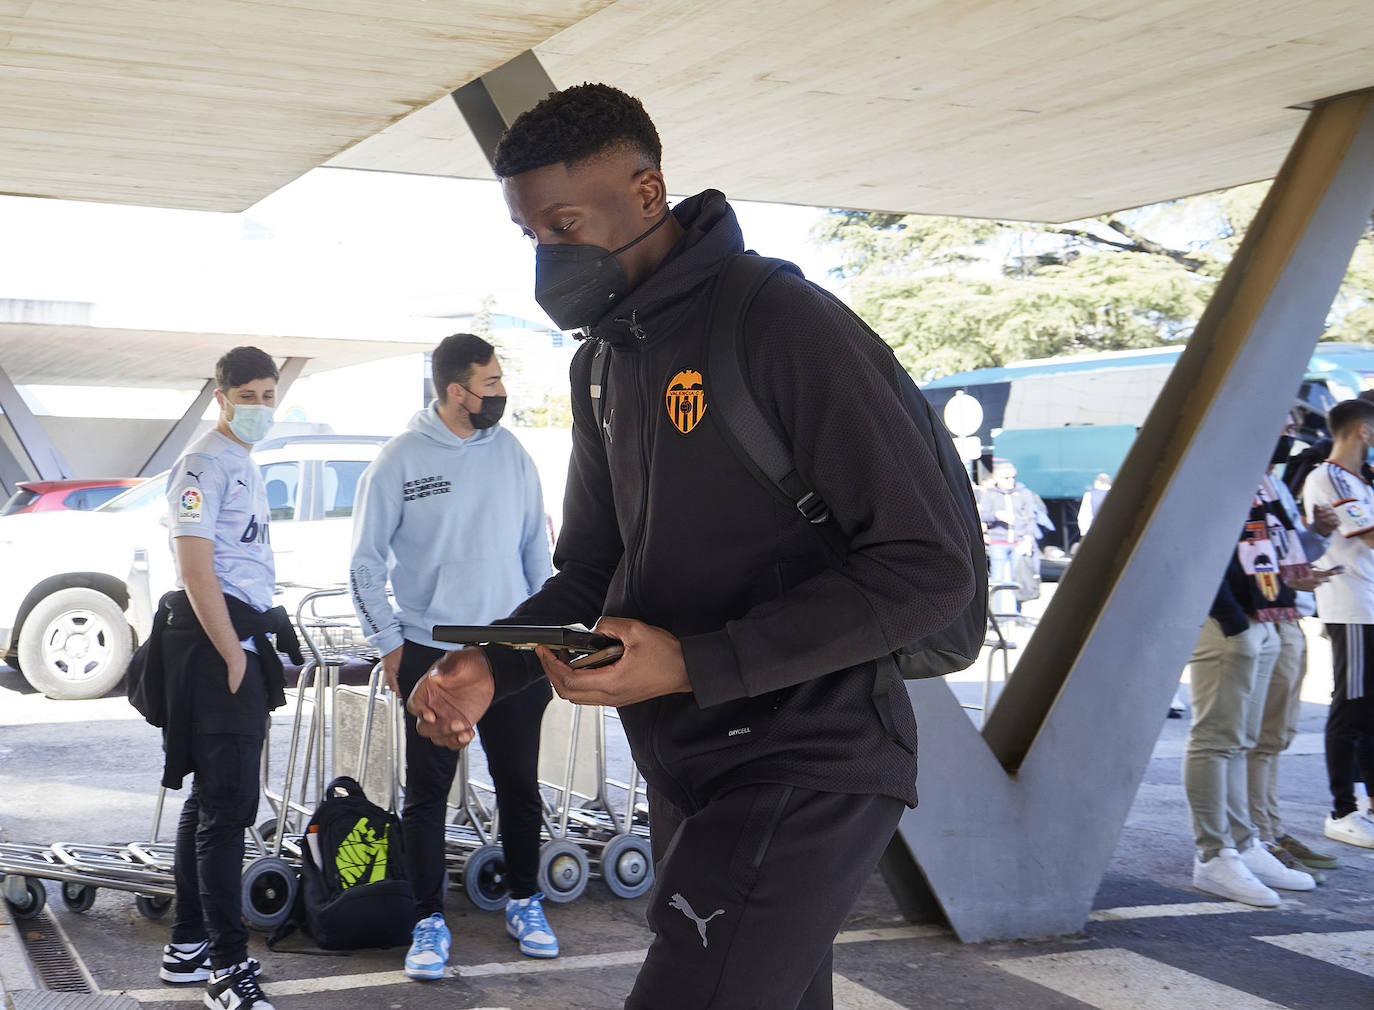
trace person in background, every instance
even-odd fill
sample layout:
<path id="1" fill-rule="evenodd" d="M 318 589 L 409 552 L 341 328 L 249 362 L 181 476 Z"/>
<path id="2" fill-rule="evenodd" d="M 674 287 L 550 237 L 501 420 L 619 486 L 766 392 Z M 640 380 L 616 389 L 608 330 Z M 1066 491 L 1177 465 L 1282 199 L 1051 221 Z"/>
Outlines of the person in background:
<path id="1" fill-rule="evenodd" d="M 1278 756 L 1290 746 L 1298 731 L 1302 685 L 1307 669 L 1307 644 L 1300 620 L 1290 616 L 1274 622 L 1280 643 L 1263 702 L 1258 733 L 1247 751 L 1247 777 L 1250 817 L 1265 848 L 1286 867 L 1308 871 L 1319 884 L 1324 878 L 1321 871 L 1338 866 L 1338 859 L 1312 849 L 1285 830 L 1278 807 Z M 1334 509 L 1323 504 L 1314 507 L 1311 525 L 1304 520 L 1287 485 L 1272 472 L 1265 477 L 1265 489 L 1273 491 L 1284 516 L 1292 521 L 1305 559 L 1318 559 L 1326 550 L 1339 521 Z M 1286 584 L 1295 590 L 1295 605 L 1301 616 L 1310 617 L 1315 614 L 1315 600 L 1312 590 L 1321 580 L 1321 574 L 1307 578 L 1286 578 Z M 1291 415 L 1271 458 L 1271 469 L 1288 461 L 1298 421 Z M 1273 541 L 1281 542 L 1277 529 Z"/>
<path id="2" fill-rule="evenodd" d="M 182 808 L 174 853 L 175 902 L 171 941 L 163 950 L 160 979 L 172 983 L 206 982 L 205 1006 L 225 1010 L 272 1010 L 259 985 L 260 964 L 247 954 L 247 933 L 241 918 L 244 832 L 254 822 L 259 800 L 259 767 L 269 711 L 285 703 L 282 664 L 265 637 L 267 631 L 291 633 L 286 611 L 272 605 L 275 577 L 266 489 L 249 451 L 272 427 L 278 371 L 271 357 L 256 347 L 235 347 L 218 361 L 215 371 L 220 416 L 214 428 L 194 442 L 172 470 L 167 485 L 169 531 L 181 591 L 169 594 L 159 606 L 157 634 L 167 691 L 166 786 L 179 787 L 182 772 L 193 772 L 191 792 Z"/>
<path id="3" fill-rule="evenodd" d="M 1027 567 L 1023 559 L 1035 559 L 1045 509 L 1030 489 L 1016 479 L 1017 468 L 1007 459 L 994 460 L 990 481 L 978 487 L 976 497 L 988 552 L 991 583 L 1016 583 L 1022 588 L 1016 591 L 1004 589 L 995 592 L 990 601 L 990 609 L 998 615 L 1020 612 L 1019 596 L 1026 596 L 1029 588 L 1023 585 Z"/>
<path id="4" fill-rule="evenodd" d="M 1091 486 L 1085 493 L 1081 501 L 1077 517 L 1077 521 L 1081 538 L 1086 535 L 1104 500 L 1111 487 L 1111 479 L 1109 474 L 1103 472 L 1096 475 Z"/>
<path id="5" fill-rule="evenodd" d="M 1322 579 L 1312 571 L 1299 534 L 1300 523 L 1287 513 L 1266 469 L 1252 499 L 1250 510 L 1190 661 L 1192 715 L 1183 764 L 1183 780 L 1193 822 L 1196 849 L 1192 881 L 1197 890 L 1255 906 L 1275 907 L 1280 899 L 1274 889 L 1311 890 L 1317 882 L 1310 874 L 1286 865 L 1265 846 L 1249 815 L 1248 752 L 1257 744 L 1270 681 L 1282 648 L 1280 627 L 1286 623 L 1299 636 L 1296 588 L 1310 589 Z"/>
<path id="6" fill-rule="evenodd" d="M 1374 403 L 1357 398 L 1334 405 L 1327 416 L 1333 443 L 1330 457 L 1310 472 L 1304 485 L 1304 500 L 1309 511 L 1323 504 L 1336 510 L 1339 526 L 1320 562 L 1339 573 L 1316 588 L 1317 608 L 1331 642 L 1333 666 L 1333 693 L 1325 731 L 1325 750 L 1332 808 L 1324 824 L 1325 837 L 1351 845 L 1374 849 L 1374 817 L 1360 808 L 1354 791 L 1357 776 L 1363 780 L 1368 796 L 1374 796 L 1374 687 L 1366 673 L 1364 658 L 1374 644 L 1374 487 L 1363 470 L 1370 447 L 1374 446 Z"/>
<path id="7" fill-rule="evenodd" d="M 389 440 L 359 481 L 349 588 L 364 633 L 381 653 L 385 684 L 404 699 L 445 650 L 431 635 L 435 624 L 483 625 L 505 616 L 552 575 L 541 487 L 533 462 L 515 437 L 499 424 L 506 400 L 499 359 L 490 343 L 473 334 L 455 334 L 442 340 L 431 356 L 436 401 L 414 416 L 406 431 Z M 557 957 L 558 942 L 544 915 L 537 881 L 543 808 L 537 780 L 541 719 L 552 693 L 548 681 L 540 681 L 492 706 L 477 725 L 495 788 L 510 896 L 506 908 L 507 930 L 527 957 Z M 408 875 L 416 892 L 418 919 L 403 969 L 411 979 L 443 978 L 452 939 L 443 915 L 446 805 L 459 755 L 420 736 L 414 716 L 407 713 L 405 799 L 402 814 Z M 388 581 L 394 592 L 396 610 L 387 598 Z"/>

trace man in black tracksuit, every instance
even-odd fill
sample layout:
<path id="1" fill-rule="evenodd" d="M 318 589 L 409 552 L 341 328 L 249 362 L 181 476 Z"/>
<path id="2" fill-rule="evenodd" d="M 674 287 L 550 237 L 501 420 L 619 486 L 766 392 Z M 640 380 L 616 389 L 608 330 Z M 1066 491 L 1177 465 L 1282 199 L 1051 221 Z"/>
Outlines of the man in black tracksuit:
<path id="1" fill-rule="evenodd" d="M 595 670 L 573 670 L 546 648 L 533 658 L 497 648 L 449 653 L 409 699 L 424 734 L 452 747 L 465 746 L 485 705 L 542 673 L 572 702 L 618 705 L 634 756 L 651 789 L 657 881 L 647 913 L 656 938 L 625 1006 L 639 1009 L 831 1007 L 831 943 L 916 790 L 915 721 L 901 681 L 886 679 L 891 650 L 946 626 L 975 593 L 969 544 L 931 446 L 922 441 L 890 380 L 891 355 L 821 293 L 796 276 L 778 272 L 761 288 L 745 320 L 747 371 L 755 394 L 792 447 L 799 473 L 829 505 L 851 549 L 841 562 L 805 518 L 747 471 L 724 441 L 705 358 L 705 335 L 717 278 L 745 243 L 724 195 L 709 190 L 668 209 L 657 133 L 638 101 L 602 84 L 555 93 L 516 121 L 499 146 L 495 165 L 515 223 L 536 242 L 536 298 L 561 328 L 586 327 L 612 350 L 600 431 L 591 408 L 591 342 L 572 362 L 573 447 L 554 577 L 511 616 L 522 623 L 587 623 L 624 644 L 623 659 Z M 677 410 L 681 390 L 693 391 L 695 410 Z"/>

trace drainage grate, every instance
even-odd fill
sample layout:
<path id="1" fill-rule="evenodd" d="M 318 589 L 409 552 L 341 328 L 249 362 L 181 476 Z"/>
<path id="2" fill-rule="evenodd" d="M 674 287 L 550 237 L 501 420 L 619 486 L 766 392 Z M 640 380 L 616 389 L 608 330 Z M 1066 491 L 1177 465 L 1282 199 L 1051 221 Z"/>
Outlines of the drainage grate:
<path id="1" fill-rule="evenodd" d="M 19 931 L 37 980 L 44 989 L 56 993 L 91 993 L 93 988 L 48 913 L 44 912 L 33 918 L 19 922 Z"/>

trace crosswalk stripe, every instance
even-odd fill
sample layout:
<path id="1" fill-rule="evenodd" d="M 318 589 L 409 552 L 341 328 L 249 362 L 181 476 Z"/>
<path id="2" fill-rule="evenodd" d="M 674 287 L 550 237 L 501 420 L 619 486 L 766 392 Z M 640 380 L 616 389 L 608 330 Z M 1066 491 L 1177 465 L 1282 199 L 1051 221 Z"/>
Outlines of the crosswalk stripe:
<path id="1" fill-rule="evenodd" d="M 904 1006 L 886 998 L 836 973 L 833 977 L 834 1010 L 908 1010 Z"/>
<path id="2" fill-rule="evenodd" d="M 1193 1010 L 1197 1007 L 1224 1007 L 1228 1010 L 1285 1010 L 1281 1005 L 1121 948 L 1071 952 L 989 962 L 992 966 L 1101 1010 Z"/>
<path id="3" fill-rule="evenodd" d="M 1303 933 L 1273 936 L 1259 936 L 1255 939 L 1374 978 L 1374 930 L 1325 933 Z"/>
<path id="4" fill-rule="evenodd" d="M 464 978 L 490 977 L 507 975 L 557 973 L 562 971 L 581 970 L 642 964 L 647 954 L 647 950 L 637 950 L 578 956 L 561 956 L 556 959 L 526 959 L 518 961 L 455 966 L 451 974 Z"/>
<path id="5" fill-rule="evenodd" d="M 1199 902 L 1138 906 L 1129 906 L 1096 910 L 1089 915 L 1089 922 L 1123 921 L 1153 918 L 1194 916 L 1257 912 L 1270 911 L 1237 902 Z"/>

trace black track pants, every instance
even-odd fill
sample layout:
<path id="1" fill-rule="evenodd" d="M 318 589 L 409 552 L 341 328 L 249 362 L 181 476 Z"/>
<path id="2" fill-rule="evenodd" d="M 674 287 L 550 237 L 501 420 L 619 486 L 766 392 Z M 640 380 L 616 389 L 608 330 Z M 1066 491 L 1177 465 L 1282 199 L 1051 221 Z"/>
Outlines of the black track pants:
<path id="1" fill-rule="evenodd" d="M 496 794 L 510 896 L 523 899 L 537 892 L 542 807 L 537 778 L 541 720 L 553 692 L 547 680 L 541 680 L 493 705 L 478 723 L 478 732 Z M 405 713 L 407 778 L 402 816 L 408 871 L 416 897 L 419 918 L 443 911 L 444 831 L 447 798 L 458 766 L 458 752 L 444 748 L 419 735 L 415 716 Z M 397 678 L 404 698 L 444 651 L 405 641 Z"/>
<path id="2" fill-rule="evenodd" d="M 770 784 L 737 788 L 683 819 L 656 868 L 656 881 L 646 917 L 656 936 L 625 1007 L 635 1010 L 832 1010 L 831 947 L 864 883 L 872 873 L 901 816 L 904 804 L 891 797 L 827 793 Z"/>
<path id="3" fill-rule="evenodd" d="M 253 823 L 258 808 L 260 784 L 259 769 L 267 712 L 258 656 L 248 653 L 246 674 L 239 692 L 247 698 L 261 694 L 262 717 L 256 734 L 192 731 L 192 757 L 195 769 L 190 793 L 183 805 L 177 831 L 174 861 L 175 899 L 172 943 L 189 943 L 209 939 L 212 966 L 218 969 L 240 963 L 247 958 L 247 932 L 241 920 L 241 879 L 245 846 L 245 829 Z M 228 676 L 221 659 L 207 650 L 206 678 Z M 196 706 L 215 704 L 215 693 L 196 692 Z"/>
<path id="4" fill-rule="evenodd" d="M 1374 796 L 1374 693 L 1366 680 L 1367 668 L 1374 676 L 1374 669 L 1366 660 L 1366 655 L 1374 656 L 1374 625 L 1351 625 L 1327 624 L 1333 659 L 1333 694 L 1325 730 L 1325 753 L 1333 805 L 1332 816 L 1339 818 L 1358 810 L 1354 788 L 1357 772 L 1370 796 Z"/>

